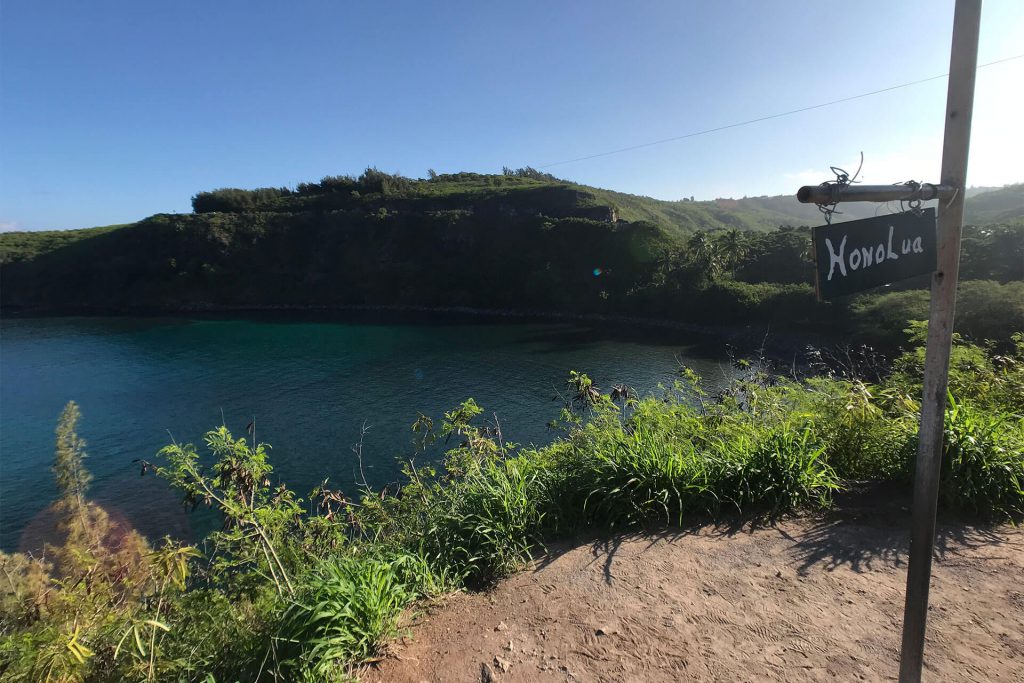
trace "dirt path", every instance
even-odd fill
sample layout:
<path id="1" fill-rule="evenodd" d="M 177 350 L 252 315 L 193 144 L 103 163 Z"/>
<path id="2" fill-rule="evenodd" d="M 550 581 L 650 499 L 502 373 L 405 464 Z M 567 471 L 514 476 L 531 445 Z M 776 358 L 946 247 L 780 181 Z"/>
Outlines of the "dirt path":
<path id="1" fill-rule="evenodd" d="M 607 541 L 551 549 L 553 554 L 484 594 L 458 594 L 420 615 L 388 659 L 362 675 L 363 680 L 380 682 L 539 681 L 817 681 L 896 680 L 905 577 L 907 514 L 898 503 L 880 510 L 875 506 L 850 507 L 823 519 L 789 521 L 754 532 L 706 528 L 669 534 L 624 536 Z M 1007 527 L 990 530 L 942 523 L 933 576 L 925 681 L 1024 681 L 1024 529 Z"/>

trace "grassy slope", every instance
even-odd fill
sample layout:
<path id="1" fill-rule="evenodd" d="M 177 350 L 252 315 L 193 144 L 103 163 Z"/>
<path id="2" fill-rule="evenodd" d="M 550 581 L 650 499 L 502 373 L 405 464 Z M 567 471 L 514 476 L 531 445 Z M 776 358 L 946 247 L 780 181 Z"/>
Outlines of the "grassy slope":
<path id="1" fill-rule="evenodd" d="M 1024 218 L 1024 183 L 1019 183 L 969 198 L 966 204 L 965 222 L 979 225 L 993 223 L 1011 222 L 1017 219 Z"/>
<path id="2" fill-rule="evenodd" d="M 647 197 L 594 188 L 584 188 L 594 194 L 601 203 L 614 205 L 618 208 L 620 219 L 634 221 L 645 220 L 664 226 L 678 233 L 687 233 L 700 230 L 738 229 L 752 231 L 766 231 L 794 221 L 782 214 L 769 210 L 744 206 L 733 200 L 720 200 L 695 202 L 681 201 L 665 201 Z"/>
<path id="3" fill-rule="evenodd" d="M 84 239 L 96 237 L 136 225 L 137 224 L 117 224 L 113 225 L 73 230 L 21 231 L 0 232 L 0 265 L 19 260 L 28 260 L 45 253 L 69 246 Z"/>

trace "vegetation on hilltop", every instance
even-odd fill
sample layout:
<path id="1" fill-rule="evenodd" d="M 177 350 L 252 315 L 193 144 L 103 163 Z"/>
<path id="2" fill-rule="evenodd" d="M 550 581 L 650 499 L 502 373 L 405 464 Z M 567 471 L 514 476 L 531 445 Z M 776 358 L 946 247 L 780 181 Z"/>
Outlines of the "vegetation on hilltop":
<path id="1" fill-rule="evenodd" d="M 275 478 L 266 446 L 231 435 L 224 426 L 208 432 L 201 447 L 173 442 L 142 468 L 166 479 L 189 507 L 212 506 L 224 524 L 195 548 L 166 537 L 152 548 L 130 529 L 115 529 L 99 507 L 85 499 L 84 445 L 74 434 L 78 411 L 71 404 L 59 421 L 55 471 L 63 493 L 54 510 L 64 538 L 42 555 L 0 554 L 8 586 L 0 596 L 0 675 L 7 681 L 342 681 L 380 654 L 406 608 L 417 600 L 451 590 L 479 588 L 515 571 L 553 538 L 594 531 L 667 526 L 721 519 L 755 521 L 828 506 L 833 493 L 853 481 L 888 481 L 909 489 L 916 443 L 923 349 L 904 353 L 886 373 L 864 356 L 819 357 L 819 375 L 800 380 L 780 376 L 756 365 L 716 397 L 705 396 L 699 378 L 686 367 L 662 395 L 642 397 L 621 384 L 604 393 L 584 373 L 570 372 L 555 442 L 540 448 L 505 443 L 495 426 L 479 422 L 484 409 L 469 399 L 435 421 L 421 414 L 413 426 L 417 448 L 405 462 L 403 481 L 379 491 L 362 484 L 356 496 L 319 486 L 304 500 Z M 942 508 L 986 521 L 1024 518 L 1024 335 L 1016 334 L 1009 353 L 967 344 L 957 336 L 953 353 L 941 485 Z M 447 444 L 442 463 L 432 462 L 423 452 L 433 444 Z M 925 326 L 915 324 L 910 337 L 921 340 Z"/>
<path id="2" fill-rule="evenodd" d="M 196 211 L 304 210 L 308 208 L 349 206 L 380 196 L 392 199 L 448 198 L 457 202 L 475 202 L 496 195 L 508 196 L 511 191 L 546 187 L 561 190 L 566 200 L 580 207 L 604 206 L 613 208 L 621 220 L 652 222 L 675 234 L 684 234 L 697 230 L 770 230 L 785 225 L 807 225 L 821 223 L 822 217 L 816 206 L 798 203 L 792 195 L 751 197 L 705 201 L 682 200 L 668 201 L 591 187 L 561 179 L 529 168 L 513 170 L 506 168 L 501 176 L 470 173 L 433 175 L 427 180 L 416 180 L 369 169 L 360 176 L 328 176 L 318 183 L 301 183 L 294 192 L 286 188 L 263 188 L 255 190 L 225 189 L 199 193 L 192 200 Z M 1024 216 L 1024 183 L 997 188 L 980 188 L 968 191 L 966 223 L 976 225 L 1011 222 Z M 878 215 L 878 206 L 870 203 L 850 203 L 834 215 L 835 221 L 854 220 Z M 536 209 L 565 209 L 566 205 L 538 203 Z M 310 199 L 321 195 L 336 195 L 329 201 Z"/>
<path id="3" fill-rule="evenodd" d="M 768 229 L 775 224 L 755 215 L 743 216 L 719 210 L 713 202 L 669 202 L 593 188 L 559 179 L 531 168 L 507 169 L 499 176 L 471 173 L 433 174 L 425 181 L 384 173 L 370 167 L 360 176 L 327 176 L 317 183 L 300 183 L 294 191 L 284 188 L 263 188 L 252 190 L 228 188 L 199 193 L 193 197 L 193 208 L 198 213 L 217 211 L 299 211 L 349 209 L 360 206 L 373 207 L 385 201 L 397 208 L 415 206 L 421 210 L 446 210 L 469 207 L 543 214 L 552 218 L 570 215 L 588 218 L 588 209 L 603 208 L 595 214 L 607 220 L 613 217 L 632 222 L 644 220 L 657 224 L 671 232 L 687 232 L 701 227 L 708 229 L 736 226 L 748 229 Z M 718 215 L 724 215 L 726 220 L 719 222 Z"/>

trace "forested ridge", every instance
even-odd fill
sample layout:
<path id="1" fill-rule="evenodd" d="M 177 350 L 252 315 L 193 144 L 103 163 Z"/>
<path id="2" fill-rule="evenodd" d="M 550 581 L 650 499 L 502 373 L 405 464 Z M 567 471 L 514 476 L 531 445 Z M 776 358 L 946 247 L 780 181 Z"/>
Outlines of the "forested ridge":
<path id="1" fill-rule="evenodd" d="M 815 302 L 809 225 L 820 222 L 813 207 L 787 205 L 778 198 L 669 202 L 577 185 L 531 169 L 507 169 L 499 175 L 432 173 L 428 179 L 412 179 L 371 169 L 358 176 L 334 176 L 293 188 L 221 189 L 195 194 L 192 214 L 158 214 L 132 224 L 72 231 L 0 233 L 0 302 L 7 313 L 133 313 L 282 308 L 408 307 L 469 308 L 531 312 L 635 316 L 704 324 L 779 324 L 790 327 L 827 325 L 838 331 L 856 330 L 876 339 L 896 339 L 908 320 L 926 317 L 926 280 L 916 280 L 827 304 Z M 1016 185 L 971 197 L 966 214 L 984 219 L 965 228 L 959 330 L 975 337 L 1002 338 L 1024 327 L 1024 188 Z M 845 209 L 847 218 L 858 217 L 864 207 Z M 799 224 L 798 211 L 809 211 L 812 219 Z"/>

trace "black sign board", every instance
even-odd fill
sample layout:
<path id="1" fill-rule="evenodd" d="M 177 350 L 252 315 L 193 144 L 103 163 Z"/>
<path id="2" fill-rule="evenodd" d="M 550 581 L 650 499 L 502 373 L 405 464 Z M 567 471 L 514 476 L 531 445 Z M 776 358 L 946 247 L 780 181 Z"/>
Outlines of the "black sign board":
<path id="1" fill-rule="evenodd" d="M 814 228 L 812 232 L 816 265 L 816 291 L 820 300 L 846 295 L 934 271 L 936 267 L 936 215 L 933 207 L 917 213 L 912 212 L 882 216 Z"/>

